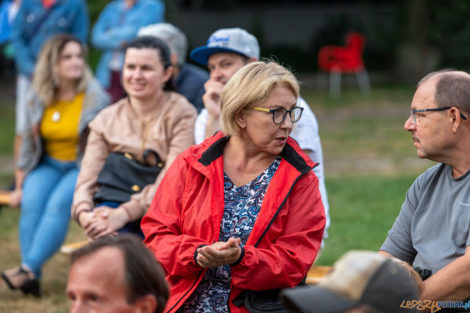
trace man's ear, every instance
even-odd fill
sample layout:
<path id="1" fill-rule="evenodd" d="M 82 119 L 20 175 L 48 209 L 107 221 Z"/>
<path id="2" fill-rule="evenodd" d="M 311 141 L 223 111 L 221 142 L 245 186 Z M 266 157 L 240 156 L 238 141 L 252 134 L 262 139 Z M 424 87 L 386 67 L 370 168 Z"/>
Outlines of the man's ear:
<path id="1" fill-rule="evenodd" d="M 258 61 L 258 59 L 254 57 L 249 57 L 251 58 L 248 58 L 247 64 L 250 63 Z"/>
<path id="2" fill-rule="evenodd" d="M 452 132 L 456 132 L 460 125 L 463 121 L 461 114 L 460 116 L 460 111 L 458 108 L 454 107 L 453 107 L 449 109 L 449 122 L 451 123 L 452 127 Z"/>
<path id="3" fill-rule="evenodd" d="M 144 313 L 154 313 L 158 305 L 157 301 L 154 295 L 149 294 L 139 299 L 135 302 L 134 307 L 138 310 L 135 312 Z"/>

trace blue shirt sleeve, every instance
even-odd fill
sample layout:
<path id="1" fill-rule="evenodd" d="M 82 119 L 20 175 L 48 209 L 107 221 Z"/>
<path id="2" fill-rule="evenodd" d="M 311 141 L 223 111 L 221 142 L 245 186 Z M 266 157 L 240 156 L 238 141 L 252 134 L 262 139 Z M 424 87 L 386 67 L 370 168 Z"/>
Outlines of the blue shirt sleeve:
<path id="1" fill-rule="evenodd" d="M 135 38 L 137 33 L 140 28 L 147 25 L 164 21 L 164 4 L 160 1 L 151 1 L 147 0 L 140 3 L 136 4 L 134 8 L 125 13 L 126 15 L 122 23 L 119 22 L 119 16 L 123 14 L 123 9 L 118 1 L 109 4 L 100 15 L 98 20 L 93 28 L 92 35 L 92 44 L 97 48 L 101 50 L 115 50 L 120 48 L 127 42 Z"/>
<path id="2" fill-rule="evenodd" d="M 24 28 L 27 12 L 27 1 L 22 1 L 21 5 L 16 17 L 15 21 L 13 25 L 12 34 L 12 41 L 15 52 L 15 59 L 17 66 L 19 72 L 27 75 L 31 76 L 34 70 L 35 65 L 35 61 L 29 46 L 26 41 L 24 37 Z"/>
<path id="3" fill-rule="evenodd" d="M 76 18 L 72 27 L 72 34 L 76 36 L 78 38 L 84 43 L 86 43 L 88 38 L 89 26 L 89 15 L 87 6 L 85 2 L 86 1 L 81 0 L 78 5 L 77 11 L 78 11 Z"/>
<path id="4" fill-rule="evenodd" d="M 10 38 L 11 31 L 11 27 L 8 20 L 8 10 L 12 3 L 8 1 L 4 1 L 6 2 L 3 2 L 0 8 L 0 44 L 7 42 Z"/>

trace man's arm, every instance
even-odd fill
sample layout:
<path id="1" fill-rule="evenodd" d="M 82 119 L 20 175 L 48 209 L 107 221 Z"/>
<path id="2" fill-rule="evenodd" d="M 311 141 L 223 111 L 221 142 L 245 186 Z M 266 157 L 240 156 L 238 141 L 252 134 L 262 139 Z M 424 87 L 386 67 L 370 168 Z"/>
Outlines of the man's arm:
<path id="1" fill-rule="evenodd" d="M 464 300 L 470 297 L 470 247 L 467 247 L 464 255 L 456 259 L 444 267 L 434 274 L 428 279 L 423 282 L 423 289 L 420 298 L 428 300 Z"/>
<path id="2" fill-rule="evenodd" d="M 470 247 L 467 247 L 466 252 L 464 255 L 456 259 L 444 267 L 429 278 L 420 284 L 422 289 L 420 295 L 420 299 L 423 300 L 446 301 L 459 300 L 464 300 L 470 297 Z M 378 253 L 386 255 L 390 257 L 396 257 L 385 251 L 381 250 Z"/>

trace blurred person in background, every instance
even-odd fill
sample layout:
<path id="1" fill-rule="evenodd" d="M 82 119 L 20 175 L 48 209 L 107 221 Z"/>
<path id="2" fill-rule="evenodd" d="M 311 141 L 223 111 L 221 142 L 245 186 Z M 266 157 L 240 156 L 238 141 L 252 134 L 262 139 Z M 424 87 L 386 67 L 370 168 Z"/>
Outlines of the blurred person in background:
<path id="1" fill-rule="evenodd" d="M 197 113 L 193 106 L 181 95 L 172 91 L 172 68 L 170 50 L 164 41 L 154 37 L 142 36 L 131 41 L 125 51 L 123 78 L 124 88 L 128 96 L 101 112 L 90 124 L 90 133 L 75 191 L 72 212 L 73 217 L 84 230 L 87 236 L 92 239 L 120 232 L 132 232 L 140 234 L 140 220 L 147 210 L 158 186 L 166 171 L 178 155 L 193 144 L 193 135 L 194 123 Z M 158 160 L 155 165 L 161 162 L 161 171 L 149 183 L 138 187 L 124 197 L 113 189 L 107 193 L 103 192 L 103 183 L 98 182 L 104 172 L 124 171 L 122 156 L 128 156 L 140 164 L 149 163 L 144 151 L 153 151 Z M 132 186 L 136 183 L 130 177 L 140 175 L 132 168 L 127 177 L 122 177 L 124 185 Z M 117 156 L 117 163 L 111 167 L 105 166 Z M 115 183 L 115 176 L 111 176 L 114 181 L 109 183 Z"/>
<path id="2" fill-rule="evenodd" d="M 19 224 L 19 234 L 21 253 L 21 265 L 15 268 L 2 273 L 2 277 L 11 289 L 20 289 L 26 294 L 31 293 L 36 296 L 40 296 L 39 282 L 43 265 L 58 249 L 64 240 L 69 226 L 71 205 L 80 161 L 84 151 L 88 129 L 88 124 L 100 110 L 111 103 L 106 92 L 93 77 L 85 61 L 86 48 L 78 38 L 68 34 L 59 34 L 54 36 L 43 46 L 35 69 L 32 88 L 27 97 L 28 109 L 22 143 L 15 173 L 15 188 L 11 195 L 11 206 L 21 205 L 21 214 Z"/>
<path id="3" fill-rule="evenodd" d="M 18 12 L 13 26 L 11 35 L 16 65 L 16 69 L 18 73 L 16 89 L 16 116 L 14 157 L 16 161 L 18 157 L 22 136 L 26 128 L 27 102 L 26 96 L 31 85 L 32 80 L 37 58 L 44 43 L 52 36 L 61 33 L 68 33 L 73 35 L 79 39 L 82 43 L 86 43 L 89 29 L 89 15 L 85 0 L 22 0 L 21 5 Z"/>
<path id="4" fill-rule="evenodd" d="M 139 36 L 147 35 L 162 39 L 169 45 L 171 53 L 172 62 L 174 70 L 174 81 L 176 91 L 186 97 L 189 102 L 193 104 L 199 113 L 204 107 L 202 100 L 202 97 L 205 91 L 204 86 L 205 82 L 209 79 L 208 73 L 200 68 L 186 62 L 187 46 L 187 39 L 184 33 L 179 29 L 173 25 L 168 23 L 158 23 L 141 28 L 138 33 Z"/>
<path id="5" fill-rule="evenodd" d="M 325 215 L 316 177 L 312 169 L 315 165 L 289 136 L 295 123 L 301 119 L 303 108 L 297 106 L 298 84 L 293 74 L 276 63 L 254 62 L 240 69 L 225 86 L 221 95 L 221 111 L 222 131 L 182 153 L 168 170 L 142 223 L 146 244 L 164 268 L 170 287 L 170 296 L 167 312 L 247 312 L 243 299 L 244 291 L 258 291 L 296 286 L 304 279 L 320 248 L 325 224 Z M 243 302 L 235 305 L 236 298 Z"/>
<path id="6" fill-rule="evenodd" d="M 11 79 L 15 78 L 14 54 L 14 50 L 11 41 L 11 33 L 13 25 L 21 3 L 21 0 L 7 0 L 2 3 L 0 10 L 0 62 L 2 66 L 2 74 Z"/>
<path id="7" fill-rule="evenodd" d="M 256 37 L 244 30 L 239 28 L 218 29 L 211 35 L 206 44 L 191 51 L 190 56 L 197 63 L 208 67 L 210 74 L 210 78 L 205 84 L 205 92 L 202 99 L 205 107 L 198 116 L 195 127 L 195 140 L 196 144 L 211 136 L 220 129 L 220 94 L 223 87 L 238 70 L 246 64 L 256 61 L 260 58 L 260 49 Z M 326 215 L 326 225 L 323 238 L 327 238 L 327 231 L 330 224 L 328 199 L 324 179 L 324 170 L 322 148 L 318 130 L 318 123 L 315 116 L 303 98 L 299 96 L 296 104 L 303 108 L 303 117 L 293 128 L 291 135 L 299 144 L 301 148 L 317 165 L 313 170 L 318 178 L 320 191 Z"/>
<path id="8" fill-rule="evenodd" d="M 93 27 L 91 38 L 92 45 L 102 51 L 101 57 L 97 66 L 96 73 L 97 78 L 104 88 L 108 91 L 111 96 L 113 103 L 119 100 L 126 95 L 121 83 L 121 72 L 123 64 L 124 52 L 127 44 L 136 37 L 138 30 L 143 26 L 164 21 L 165 6 L 162 0 L 115 0 L 106 5 L 106 6 L 100 14 L 97 21 Z"/>

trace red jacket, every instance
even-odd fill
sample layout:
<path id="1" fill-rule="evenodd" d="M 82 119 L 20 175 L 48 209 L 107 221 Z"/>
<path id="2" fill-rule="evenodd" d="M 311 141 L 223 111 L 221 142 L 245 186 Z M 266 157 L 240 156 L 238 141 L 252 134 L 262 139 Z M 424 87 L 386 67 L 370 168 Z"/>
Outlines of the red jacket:
<path id="1" fill-rule="evenodd" d="M 143 219 L 141 227 L 145 235 L 145 243 L 163 266 L 170 286 L 170 298 L 166 307 L 166 312 L 175 312 L 197 287 L 206 271 L 195 263 L 195 254 L 197 247 L 218 242 L 220 226 L 224 210 L 224 190 L 223 149 L 228 139 L 220 132 L 199 145 L 192 146 L 179 156 L 170 167 L 158 189 L 151 205 Z M 297 286 L 306 275 L 315 258 L 321 243 L 325 222 L 325 214 L 318 187 L 318 180 L 312 170 L 314 164 L 302 151 L 296 142 L 290 138 L 281 154 L 282 160 L 269 185 L 258 216 L 244 248 L 245 253 L 240 263 L 231 267 L 232 282 L 229 304 L 231 312 L 247 312 L 246 308 L 235 306 L 232 302 L 244 289 L 263 290 Z"/>

